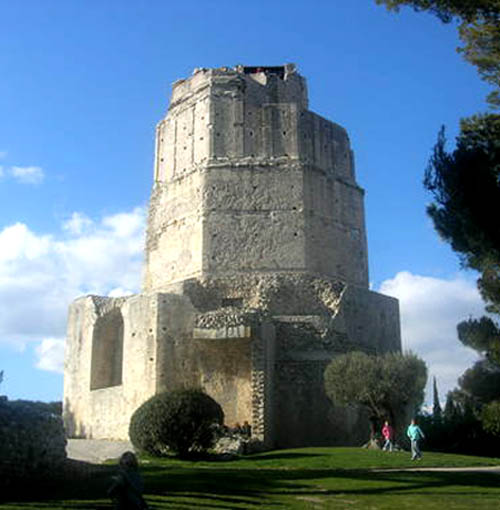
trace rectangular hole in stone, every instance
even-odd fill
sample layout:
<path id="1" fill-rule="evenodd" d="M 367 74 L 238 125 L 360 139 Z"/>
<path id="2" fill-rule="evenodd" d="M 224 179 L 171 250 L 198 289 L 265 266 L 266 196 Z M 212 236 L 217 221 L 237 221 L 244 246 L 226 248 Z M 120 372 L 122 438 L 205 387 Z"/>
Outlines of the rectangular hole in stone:
<path id="1" fill-rule="evenodd" d="M 231 307 L 242 308 L 243 306 L 243 298 L 223 298 L 221 302 L 221 306 L 224 307 Z"/>

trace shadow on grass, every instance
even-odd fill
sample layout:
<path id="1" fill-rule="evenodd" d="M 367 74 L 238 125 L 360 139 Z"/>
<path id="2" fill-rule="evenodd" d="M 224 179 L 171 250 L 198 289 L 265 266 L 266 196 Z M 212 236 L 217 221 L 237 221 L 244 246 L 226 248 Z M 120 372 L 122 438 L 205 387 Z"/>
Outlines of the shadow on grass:
<path id="1" fill-rule="evenodd" d="M 317 453 L 304 453 L 287 452 L 283 453 L 270 454 L 260 455 L 262 454 L 251 455 L 247 457 L 241 457 L 242 459 L 255 461 L 257 462 L 261 461 L 278 460 L 286 460 L 301 459 L 327 456 L 327 454 Z"/>
<path id="2" fill-rule="evenodd" d="M 216 463 L 213 467 L 142 466 L 141 471 L 145 480 L 145 496 L 152 509 L 171 508 L 219 508 L 232 509 L 239 508 L 278 507 L 285 508 L 287 498 L 336 496 L 429 495 L 480 495 L 493 490 L 495 496 L 500 496 L 500 476 L 494 473 L 440 472 L 375 472 L 366 470 L 296 469 L 226 468 Z M 111 475 L 115 472 L 116 466 L 87 465 L 83 462 L 78 475 L 59 483 L 31 485 L 29 491 L 20 489 L 4 496 L 4 502 L 16 502 L 16 508 L 36 509 L 65 508 L 77 510 L 90 509 L 98 510 L 112 508 L 106 494 Z M 288 454 L 279 458 L 290 458 Z"/>

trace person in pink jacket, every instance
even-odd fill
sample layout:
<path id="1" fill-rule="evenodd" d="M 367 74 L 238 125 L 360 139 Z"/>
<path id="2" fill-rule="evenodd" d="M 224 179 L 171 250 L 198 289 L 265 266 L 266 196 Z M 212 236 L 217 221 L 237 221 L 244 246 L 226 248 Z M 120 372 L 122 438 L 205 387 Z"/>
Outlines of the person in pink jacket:
<path id="1" fill-rule="evenodd" d="M 385 421 L 384 425 L 382 429 L 382 434 L 385 440 L 385 442 L 383 446 L 383 451 L 387 451 L 392 452 L 393 450 L 393 442 L 394 432 L 393 428 L 389 423 L 388 421 Z"/>

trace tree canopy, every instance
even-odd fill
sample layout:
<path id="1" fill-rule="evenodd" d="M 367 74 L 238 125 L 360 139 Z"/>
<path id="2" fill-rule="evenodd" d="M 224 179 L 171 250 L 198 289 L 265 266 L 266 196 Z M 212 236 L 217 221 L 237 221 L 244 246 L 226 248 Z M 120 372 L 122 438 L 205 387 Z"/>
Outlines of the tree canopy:
<path id="1" fill-rule="evenodd" d="M 459 340 L 466 346 L 476 350 L 479 354 L 490 362 L 500 367 L 500 330 L 491 318 L 484 316 L 479 319 L 469 319 L 458 324 L 457 329 Z"/>
<path id="2" fill-rule="evenodd" d="M 442 127 L 425 175 L 424 185 L 431 193 L 434 199 L 427 209 L 437 231 L 459 256 L 463 266 L 479 271 L 478 287 L 488 312 L 500 315 L 500 224 L 498 220 L 500 209 L 500 114 L 480 114 L 462 120 L 455 149 L 448 153 L 445 148 L 445 131 Z M 390 10 L 398 11 L 401 6 L 410 6 L 416 11 L 427 11 L 446 23 L 458 21 L 458 35 L 464 45 L 458 50 L 466 60 L 475 66 L 480 77 L 494 87 L 487 100 L 492 108 L 500 108 L 500 0 L 375 0 L 377 4 L 383 4 Z M 457 327 L 459 340 L 466 346 L 475 349 L 483 358 L 464 373 L 458 382 L 461 389 L 453 391 L 447 402 L 458 404 L 461 399 L 471 408 L 485 406 L 500 397 L 500 328 L 490 317 L 484 317 L 478 320 L 472 319 L 461 322 Z M 493 405 L 489 416 L 490 424 L 494 421 L 492 416 L 499 410 Z"/>
<path id="3" fill-rule="evenodd" d="M 450 22 L 453 18 L 457 17 L 465 21 L 471 22 L 482 17 L 489 20 L 498 20 L 500 13 L 500 0 L 376 0 L 376 4 L 385 4 L 389 10 L 399 11 L 400 6 L 407 5 L 412 7 L 417 11 L 428 11 L 437 16 L 444 22 Z"/>
<path id="4" fill-rule="evenodd" d="M 450 152 L 445 151 L 446 138 L 442 127 L 424 178 L 424 185 L 431 193 L 434 199 L 427 209 L 436 229 L 442 238 L 451 244 L 453 250 L 459 253 L 463 264 L 480 271 L 494 264 L 500 264 L 500 226 L 495 209 L 500 207 L 500 115 L 484 114 L 462 120 L 460 133 L 456 140 L 456 148 Z"/>
<path id="5" fill-rule="evenodd" d="M 478 287 L 490 313 L 500 313 L 500 224 L 498 220 L 500 209 L 500 114 L 483 114 L 462 120 L 454 151 L 446 152 L 445 145 L 444 128 L 440 133 L 424 178 L 424 185 L 431 193 L 434 200 L 426 209 L 437 231 L 459 256 L 463 266 L 479 271 Z M 474 349 L 487 360 L 500 366 L 500 329 L 490 317 L 465 320 L 457 326 L 458 338 L 466 346 Z M 480 373 L 474 369 L 464 381 Z"/>
<path id="6" fill-rule="evenodd" d="M 441 406 L 439 400 L 439 393 L 438 393 L 436 377 L 434 375 L 433 382 L 433 415 L 434 419 L 439 420 L 441 419 L 442 415 L 442 411 Z"/>
<path id="7" fill-rule="evenodd" d="M 475 407 L 480 407 L 500 397 L 500 368 L 484 360 L 480 360 L 471 367 L 467 369 L 459 379 L 459 385 L 462 391 L 473 400 Z"/>
<path id="8" fill-rule="evenodd" d="M 379 420 L 390 419 L 395 424 L 397 417 L 409 405 L 420 405 L 423 400 L 424 390 L 427 378 L 427 370 L 425 362 L 412 353 L 389 353 L 378 356 L 369 355 L 362 352 L 351 352 L 337 357 L 329 364 L 325 372 L 325 390 L 329 398 L 335 403 L 348 406 L 364 406 L 374 416 Z"/>
<path id="9" fill-rule="evenodd" d="M 500 401 L 494 401 L 486 405 L 482 410 L 481 417 L 484 429 L 494 435 L 500 436 Z"/>

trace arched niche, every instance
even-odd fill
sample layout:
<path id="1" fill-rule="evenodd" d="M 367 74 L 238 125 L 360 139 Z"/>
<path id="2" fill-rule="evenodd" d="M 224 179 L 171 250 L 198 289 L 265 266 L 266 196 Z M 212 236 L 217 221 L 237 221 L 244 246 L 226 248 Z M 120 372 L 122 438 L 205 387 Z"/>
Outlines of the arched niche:
<path id="1" fill-rule="evenodd" d="M 106 313 L 97 319 L 94 328 L 92 342 L 91 375 L 90 389 L 93 390 L 116 386 L 122 384 L 123 358 L 123 345 L 124 325 L 122 315 L 120 309 L 115 309 Z"/>

